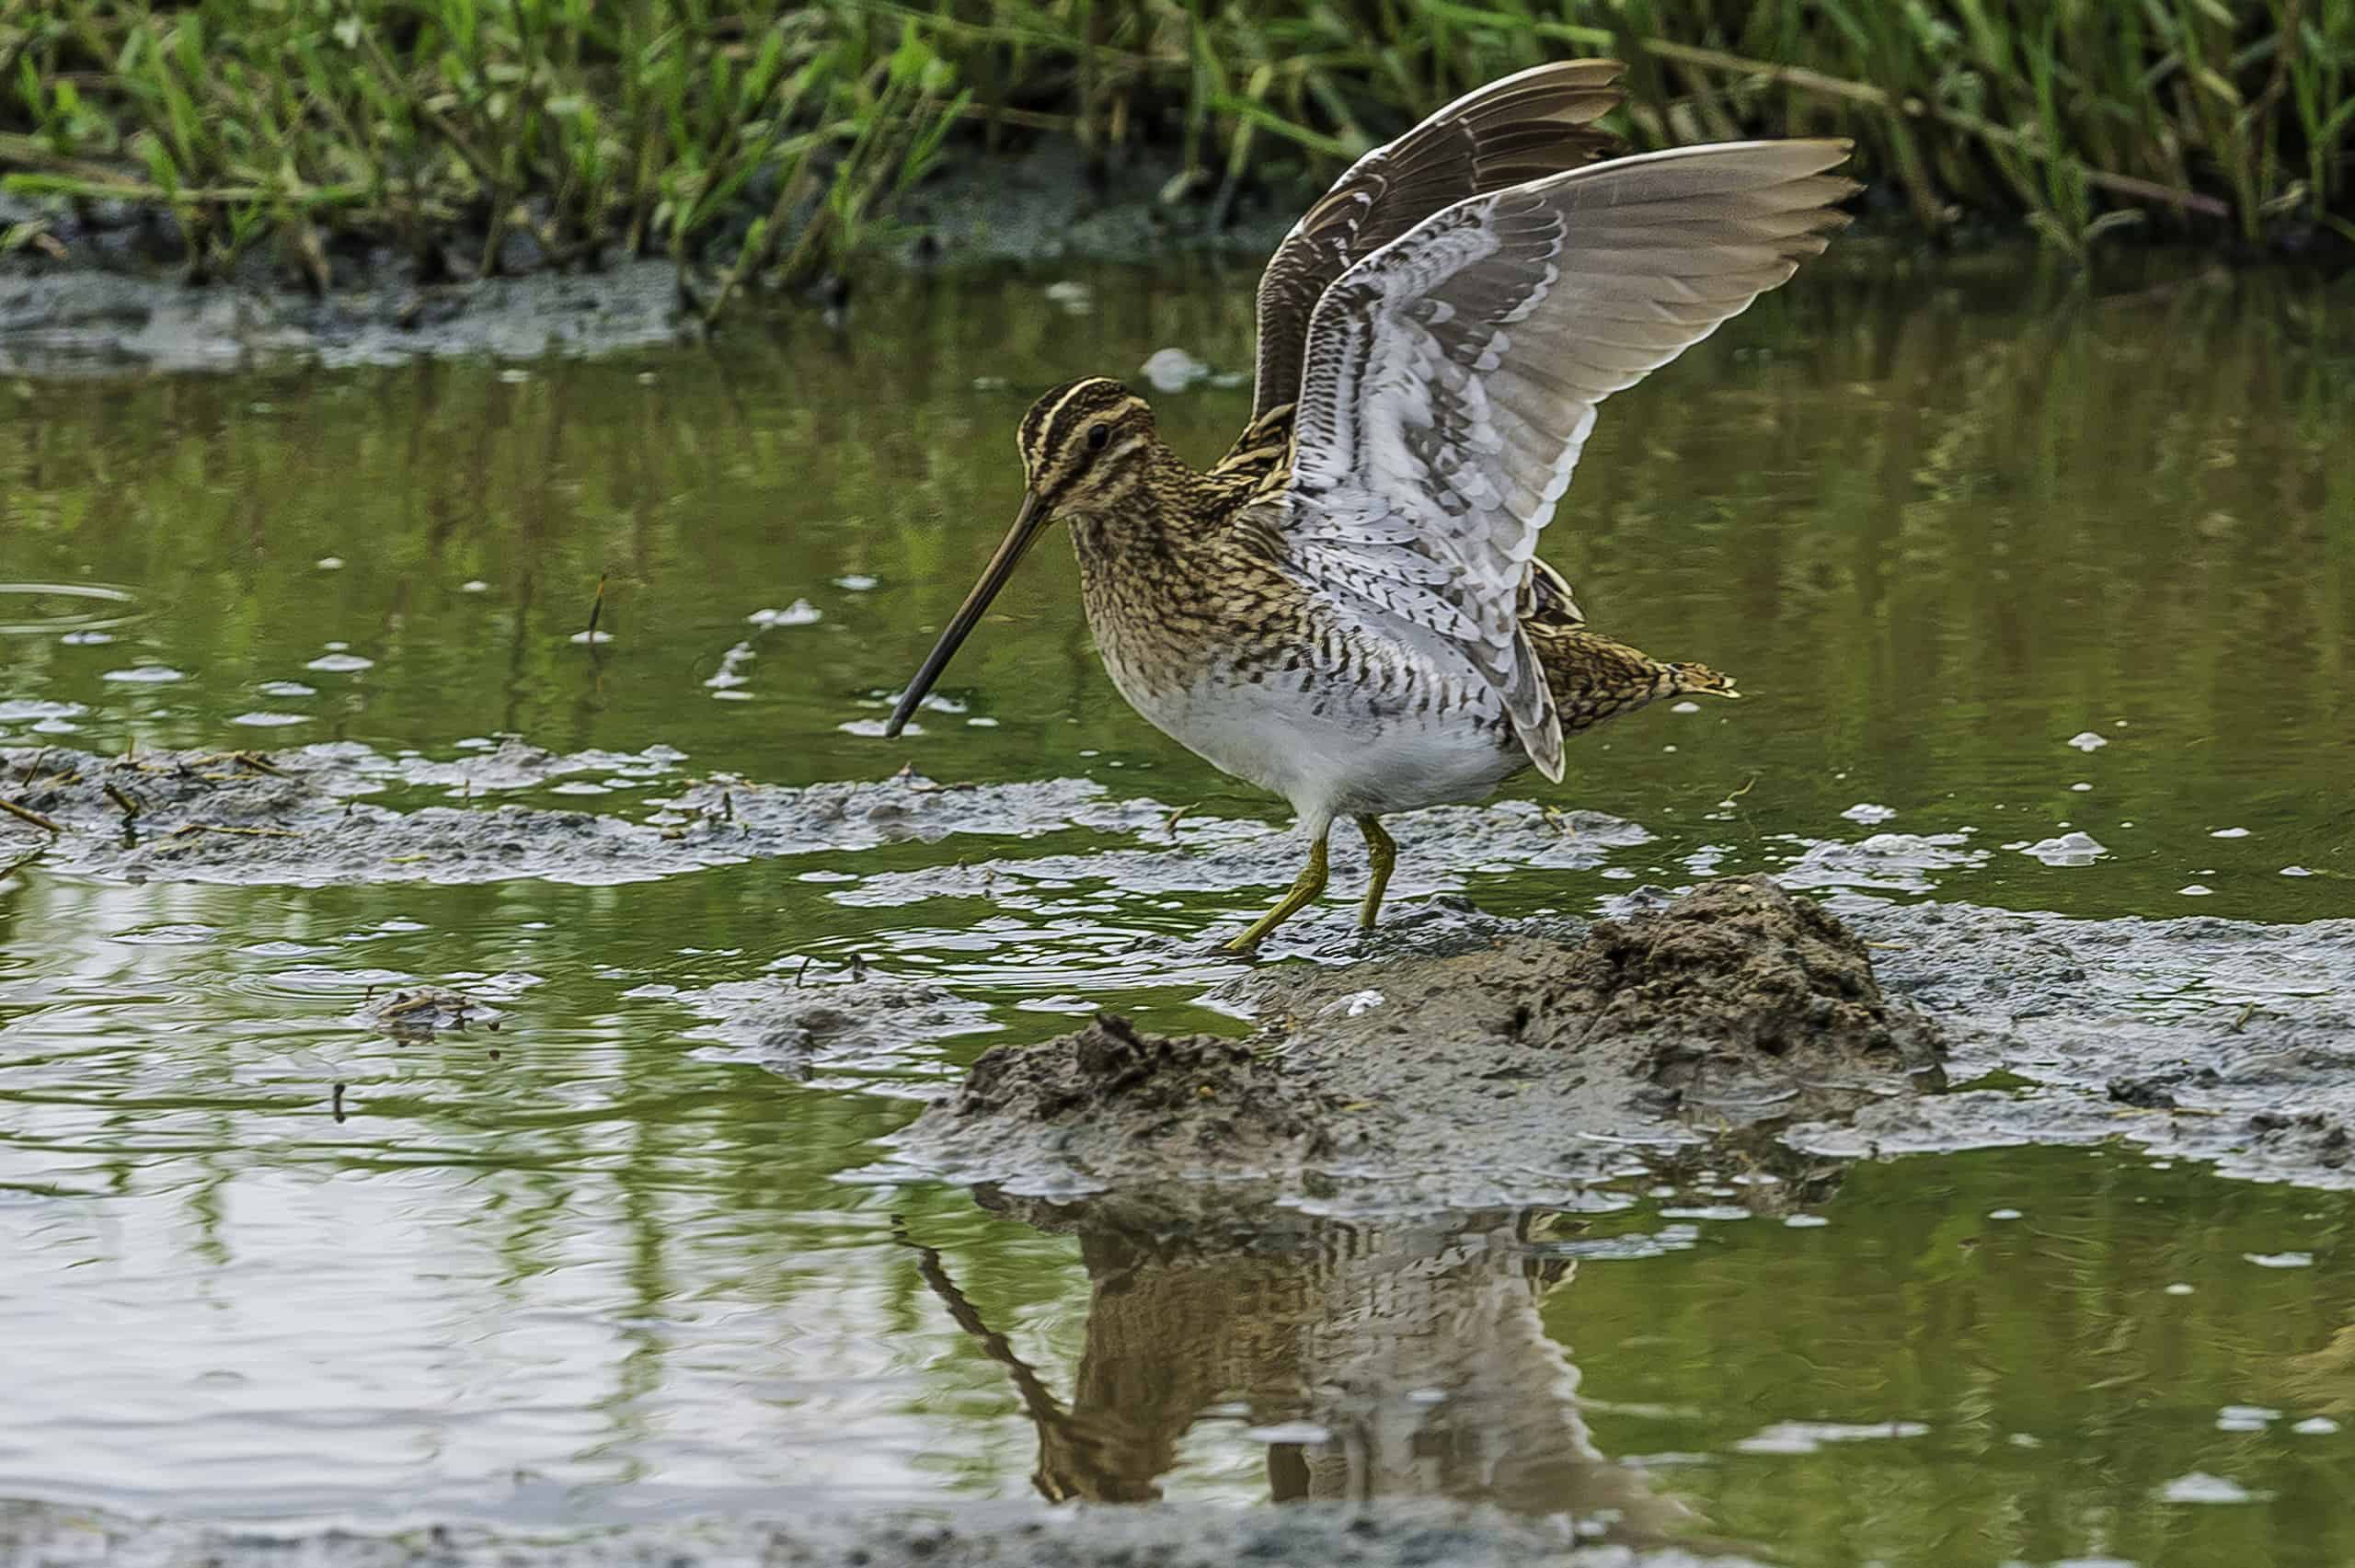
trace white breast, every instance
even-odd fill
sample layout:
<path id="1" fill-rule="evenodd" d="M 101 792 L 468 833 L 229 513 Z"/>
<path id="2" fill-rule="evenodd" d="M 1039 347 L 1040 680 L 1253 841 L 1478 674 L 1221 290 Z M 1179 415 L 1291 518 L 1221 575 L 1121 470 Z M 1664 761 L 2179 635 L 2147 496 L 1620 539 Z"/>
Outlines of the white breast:
<path id="1" fill-rule="evenodd" d="M 1287 797 L 1313 837 L 1338 816 L 1385 813 L 1484 798 L 1528 760 L 1501 721 L 1501 708 L 1492 692 L 1468 678 L 1451 694 L 1444 712 L 1418 713 L 1418 698 L 1383 700 L 1353 682 L 1315 674 L 1304 692 L 1301 673 L 1270 672 L 1258 682 L 1237 676 L 1230 667 L 1212 665 L 1182 689 L 1155 692 L 1108 652 L 1106 665 L 1125 697 L 1154 725 L 1223 771 Z"/>

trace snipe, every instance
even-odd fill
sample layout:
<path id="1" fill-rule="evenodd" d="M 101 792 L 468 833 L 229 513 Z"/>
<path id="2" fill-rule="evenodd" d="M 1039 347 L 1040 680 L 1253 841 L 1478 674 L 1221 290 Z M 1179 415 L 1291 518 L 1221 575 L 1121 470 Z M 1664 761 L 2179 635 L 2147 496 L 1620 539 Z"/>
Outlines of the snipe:
<path id="1" fill-rule="evenodd" d="M 1057 520 L 1070 523 L 1090 627 L 1116 687 L 1149 721 L 1218 767 L 1290 799 L 1311 840 L 1307 864 L 1287 896 L 1228 945 L 1246 952 L 1325 889 L 1328 827 L 1346 814 L 1363 830 L 1373 866 L 1361 921 L 1372 927 L 1396 853 L 1382 815 L 1482 797 L 1530 764 L 1558 782 L 1566 737 L 1666 696 L 1734 693 L 1730 681 L 1700 664 L 1665 662 L 1588 630 L 1564 580 L 1533 555 L 1604 398 L 1667 363 L 1825 248 L 1855 184 L 1826 173 L 1848 155 L 1844 141 L 1727 143 L 1611 159 L 1612 139 L 1591 123 L 1618 102 L 1616 62 L 1579 61 L 1537 67 L 1480 88 L 1355 164 L 1291 231 L 1261 278 L 1254 417 L 1230 452 L 1208 472 L 1195 471 L 1161 442 L 1149 405 L 1113 379 L 1086 377 L 1044 395 L 1017 430 L 1028 486 L 1011 530 L 900 700 L 885 733 L 897 735 L 1040 532 Z"/>

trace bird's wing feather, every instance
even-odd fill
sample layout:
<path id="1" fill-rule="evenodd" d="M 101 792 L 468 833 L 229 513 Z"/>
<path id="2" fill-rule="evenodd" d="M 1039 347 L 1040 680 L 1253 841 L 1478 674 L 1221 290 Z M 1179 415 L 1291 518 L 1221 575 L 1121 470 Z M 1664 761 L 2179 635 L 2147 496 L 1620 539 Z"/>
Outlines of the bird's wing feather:
<path id="1" fill-rule="evenodd" d="M 1258 295 L 1258 342 L 1253 422 L 1296 400 L 1309 314 L 1328 286 L 1354 263 L 1441 210 L 1465 198 L 1523 183 L 1591 163 L 1616 144 L 1608 133 L 1584 127 L 1619 103 L 1624 95 L 1613 85 L 1625 67 L 1611 60 L 1581 60 L 1544 64 L 1490 83 L 1448 105 L 1396 140 L 1363 155 L 1291 230 L 1264 271 Z"/>
<path id="2" fill-rule="evenodd" d="M 1351 267 L 1319 298 L 1308 327 L 1290 482 L 1255 505 L 1254 529 L 1281 539 L 1283 560 L 1304 584 L 1357 612 L 1388 618 L 1403 635 L 1444 638 L 1495 688 L 1533 761 L 1551 778 L 1561 773 L 1561 734 L 1548 688 L 1518 621 L 1537 538 L 1567 486 L 1601 401 L 1668 362 L 1821 251 L 1845 220 L 1833 207 L 1856 187 L 1825 172 L 1848 155 L 1842 141 L 1779 141 L 1676 149 L 1577 169 L 1453 203 Z"/>

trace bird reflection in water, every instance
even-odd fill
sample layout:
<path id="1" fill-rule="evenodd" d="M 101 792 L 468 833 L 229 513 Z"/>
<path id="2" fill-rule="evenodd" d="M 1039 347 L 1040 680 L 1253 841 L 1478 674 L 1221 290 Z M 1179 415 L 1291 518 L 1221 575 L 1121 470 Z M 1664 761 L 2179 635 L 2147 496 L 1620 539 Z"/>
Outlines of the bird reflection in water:
<path id="1" fill-rule="evenodd" d="M 1258 1426 L 1305 1424 L 1323 1436 L 1269 1445 L 1266 1470 L 1272 1502 L 1430 1498 L 1495 1505 L 1527 1516 L 1567 1516 L 1585 1532 L 1632 1544 L 1692 1537 L 1699 1520 L 1685 1504 L 1658 1493 L 1645 1472 L 1611 1461 L 1595 1448 L 1578 1399 L 1579 1372 L 1540 1322 L 1543 1304 L 1575 1280 L 1576 1259 L 1545 1251 L 1541 1238 L 1554 1216 L 1529 1210 L 1453 1215 L 1441 1221 L 1359 1223 L 1267 1217 L 1250 1230 L 1142 1228 L 1099 1209 L 1074 1209 L 982 1194 L 983 1202 L 1042 1229 L 1076 1230 L 1091 1288 L 1085 1345 L 1068 1402 L 973 1309 L 931 1249 L 915 1247 L 925 1281 L 985 1353 L 1005 1367 L 1040 1436 L 1035 1485 L 1050 1501 L 1155 1501 L 1189 1427 L 1214 1406 L 1238 1402 Z"/>

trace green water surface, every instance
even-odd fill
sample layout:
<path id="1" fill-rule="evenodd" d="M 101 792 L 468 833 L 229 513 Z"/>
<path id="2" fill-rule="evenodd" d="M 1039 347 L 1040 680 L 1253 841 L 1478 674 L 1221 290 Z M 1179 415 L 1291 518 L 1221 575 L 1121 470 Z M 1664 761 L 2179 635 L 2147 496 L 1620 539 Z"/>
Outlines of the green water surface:
<path id="1" fill-rule="evenodd" d="M 1574 1216 L 1483 1215 L 1440 1226 L 1319 1225 L 1255 1246 L 1168 1256 L 893 1175 L 877 1141 L 985 1045 L 1045 1037 L 1100 1006 L 1193 1025 L 1214 963 L 1178 977 L 1136 937 L 1196 933 L 1264 905 L 1269 887 L 1178 892 L 1082 876 L 1047 899 L 859 898 L 870 878 L 982 854 L 1085 853 L 1103 841 L 1081 832 L 818 854 L 628 886 L 250 887 L 100 884 L 29 868 L 0 887 L 0 1495 L 201 1517 L 582 1523 L 674 1514 L 1054 1494 L 1223 1499 L 1446 1493 L 1824 1562 L 2343 1563 L 2355 1558 L 2355 1208 L 2344 1196 L 2229 1184 L 2117 1150 L 1956 1154 L 1768 1185 L 1734 1170 L 1627 1179 Z M 1492 909 L 1585 910 L 1634 885 L 1787 865 L 1821 841 L 1918 835 L 1888 890 L 2081 914 L 2304 920 L 2355 912 L 2355 344 L 2345 292 L 2297 278 L 2167 273 L 2096 298 L 2005 256 L 1930 269 L 1869 253 L 1801 280 L 1605 412 L 1546 546 L 1601 628 L 1739 674 L 1747 701 L 1640 715 L 1576 742 L 1559 801 L 1638 820 L 1653 836 L 1591 872 L 1484 871 L 1459 887 Z M 0 406 L 0 745 L 244 748 L 345 740 L 447 758 L 510 734 L 554 750 L 677 748 L 689 769 L 790 783 L 884 776 L 910 761 L 941 780 L 1088 777 L 1120 794 L 1281 821 L 1132 715 L 1097 665 L 1061 548 L 1039 553 L 908 738 L 871 733 L 1019 498 L 1011 429 L 1037 389 L 1178 345 L 1220 370 L 1248 365 L 1248 275 L 1107 273 L 878 286 L 841 338 L 796 315 L 695 348 L 586 362 L 22 382 Z M 795 1079 L 716 1050 L 674 992 L 855 956 L 986 1002 L 993 1030 Z M 368 990 L 420 979 L 502 998 L 505 1027 L 397 1045 L 353 1018 Z M 1248 388 L 1211 383 L 1156 399 L 1172 442 L 1207 460 L 1246 415 Z M 545 788 L 505 798 L 576 809 L 642 811 L 620 778 L 602 796 Z M 2106 847 L 2092 864 L 2048 865 L 2021 847 L 2077 830 Z M 577 642 L 601 576 L 608 643 Z"/>

